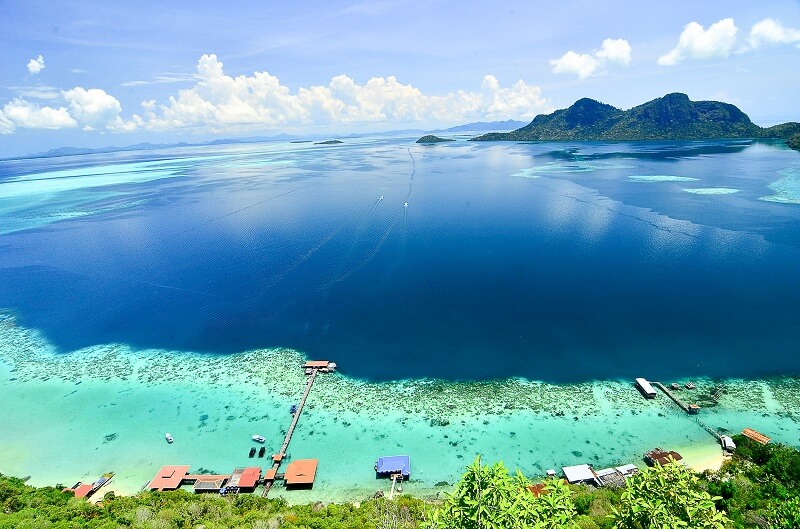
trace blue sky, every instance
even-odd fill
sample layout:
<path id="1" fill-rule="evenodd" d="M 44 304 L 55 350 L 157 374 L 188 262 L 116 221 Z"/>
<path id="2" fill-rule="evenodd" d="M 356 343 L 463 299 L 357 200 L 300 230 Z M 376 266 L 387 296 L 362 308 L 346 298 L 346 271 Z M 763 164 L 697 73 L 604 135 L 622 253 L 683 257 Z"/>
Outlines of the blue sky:
<path id="1" fill-rule="evenodd" d="M 800 5 L 797 1 L 751 2 L 500 2 L 374 1 L 359 3 L 329 2 L 124 2 L 13 0 L 0 3 L 0 156 L 13 156 L 63 146 L 123 145 L 140 142 L 202 141 L 210 138 L 292 133 L 325 134 L 448 126 L 472 121 L 510 119 L 530 120 L 534 115 L 567 106 L 580 97 L 591 97 L 625 109 L 673 91 L 687 92 L 692 99 L 716 99 L 736 104 L 762 125 L 800 119 Z"/>

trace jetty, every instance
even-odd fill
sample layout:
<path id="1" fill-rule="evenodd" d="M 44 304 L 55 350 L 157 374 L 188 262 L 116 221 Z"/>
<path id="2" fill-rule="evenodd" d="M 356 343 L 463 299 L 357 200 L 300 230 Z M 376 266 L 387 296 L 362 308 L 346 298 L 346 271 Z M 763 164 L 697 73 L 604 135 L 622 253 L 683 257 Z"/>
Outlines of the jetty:
<path id="1" fill-rule="evenodd" d="M 698 414 L 700 407 L 696 404 L 687 404 L 676 395 L 663 384 L 660 382 L 652 382 L 657 387 L 663 392 L 681 408 L 688 414 Z"/>
<path id="2" fill-rule="evenodd" d="M 286 434 L 282 445 L 279 451 L 273 455 L 273 464 L 271 468 L 266 471 L 264 478 L 264 487 L 262 496 L 267 497 L 273 485 L 275 480 L 285 476 L 278 473 L 285 456 L 293 434 L 301 415 L 306 402 L 318 373 L 321 372 L 327 373 L 332 372 L 336 369 L 336 364 L 329 361 L 309 361 L 304 364 L 303 368 L 308 377 L 304 391 L 300 400 L 293 408 L 292 420 Z M 316 459 L 312 465 L 304 465 L 302 475 L 311 475 L 311 483 L 302 482 L 303 485 L 312 485 L 316 470 Z M 309 471 L 313 465 L 313 472 Z"/>

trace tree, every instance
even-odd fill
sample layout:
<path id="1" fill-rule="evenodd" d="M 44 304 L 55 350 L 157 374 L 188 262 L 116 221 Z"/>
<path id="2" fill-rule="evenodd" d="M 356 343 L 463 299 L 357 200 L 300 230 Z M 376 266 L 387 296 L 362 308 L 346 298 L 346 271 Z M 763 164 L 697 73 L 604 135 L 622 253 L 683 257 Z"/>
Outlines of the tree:
<path id="1" fill-rule="evenodd" d="M 432 511 L 427 525 L 429 529 L 494 529 L 517 528 L 550 529 L 574 527 L 572 520 L 577 515 L 570 497 L 572 492 L 562 481 L 548 480 L 539 498 L 533 495 L 528 488 L 532 483 L 518 471 L 513 478 L 501 461 L 491 466 L 483 465 L 479 456 L 469 467 L 456 486 L 454 494 L 449 496 L 440 507 Z"/>
<path id="2" fill-rule="evenodd" d="M 731 524 L 724 512 L 717 511 L 715 503 L 721 497 L 713 497 L 701 488 L 699 478 L 695 473 L 681 465 L 673 463 L 665 466 L 657 465 L 631 477 L 621 497 L 620 507 L 612 509 L 617 529 L 673 529 L 678 528 L 723 529 Z"/>

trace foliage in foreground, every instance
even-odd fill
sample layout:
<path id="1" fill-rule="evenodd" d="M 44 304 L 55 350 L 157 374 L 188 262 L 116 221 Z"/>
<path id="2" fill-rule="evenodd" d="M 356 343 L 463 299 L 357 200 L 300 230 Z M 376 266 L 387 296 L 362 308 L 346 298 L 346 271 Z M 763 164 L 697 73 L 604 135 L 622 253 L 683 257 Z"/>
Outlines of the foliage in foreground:
<path id="1" fill-rule="evenodd" d="M 477 458 L 458 483 L 454 494 L 448 497 L 441 506 L 433 510 L 430 522 L 426 525 L 431 529 L 491 529 L 525 527 L 540 529 L 554 529 L 568 526 L 576 515 L 575 507 L 571 500 L 572 491 L 561 480 L 548 480 L 545 484 L 543 494 L 538 498 L 527 489 L 532 483 L 518 471 L 513 478 L 501 462 L 490 466 L 481 464 L 480 458 Z"/>

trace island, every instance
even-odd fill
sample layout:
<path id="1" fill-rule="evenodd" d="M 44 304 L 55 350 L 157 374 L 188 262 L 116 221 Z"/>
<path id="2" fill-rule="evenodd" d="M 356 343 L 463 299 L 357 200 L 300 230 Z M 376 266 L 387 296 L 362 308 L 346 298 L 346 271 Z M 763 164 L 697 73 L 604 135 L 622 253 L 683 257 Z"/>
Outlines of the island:
<path id="1" fill-rule="evenodd" d="M 786 123 L 767 128 L 763 128 L 753 123 L 748 116 L 735 105 L 714 101 L 691 101 L 687 95 L 682 93 L 672 93 L 627 110 L 623 110 L 589 98 L 582 98 L 566 109 L 557 110 L 550 114 L 537 116 L 525 127 L 506 133 L 488 133 L 472 139 L 471 141 L 612 141 L 668 140 L 747 139 L 786 139 L 800 133 L 800 123 Z"/>
<path id="2" fill-rule="evenodd" d="M 334 140 L 329 140 L 317 142 L 313 143 L 316 145 L 332 145 L 345 143 L 341 141 L 333 139 Z"/>
<path id="3" fill-rule="evenodd" d="M 786 144 L 791 148 L 796 150 L 800 150 L 800 133 L 799 133 L 792 136 L 787 140 Z"/>
<path id="4" fill-rule="evenodd" d="M 424 144 L 429 144 L 445 142 L 451 142 L 456 140 L 443 138 L 433 135 L 425 135 L 417 140 L 415 143 Z"/>

